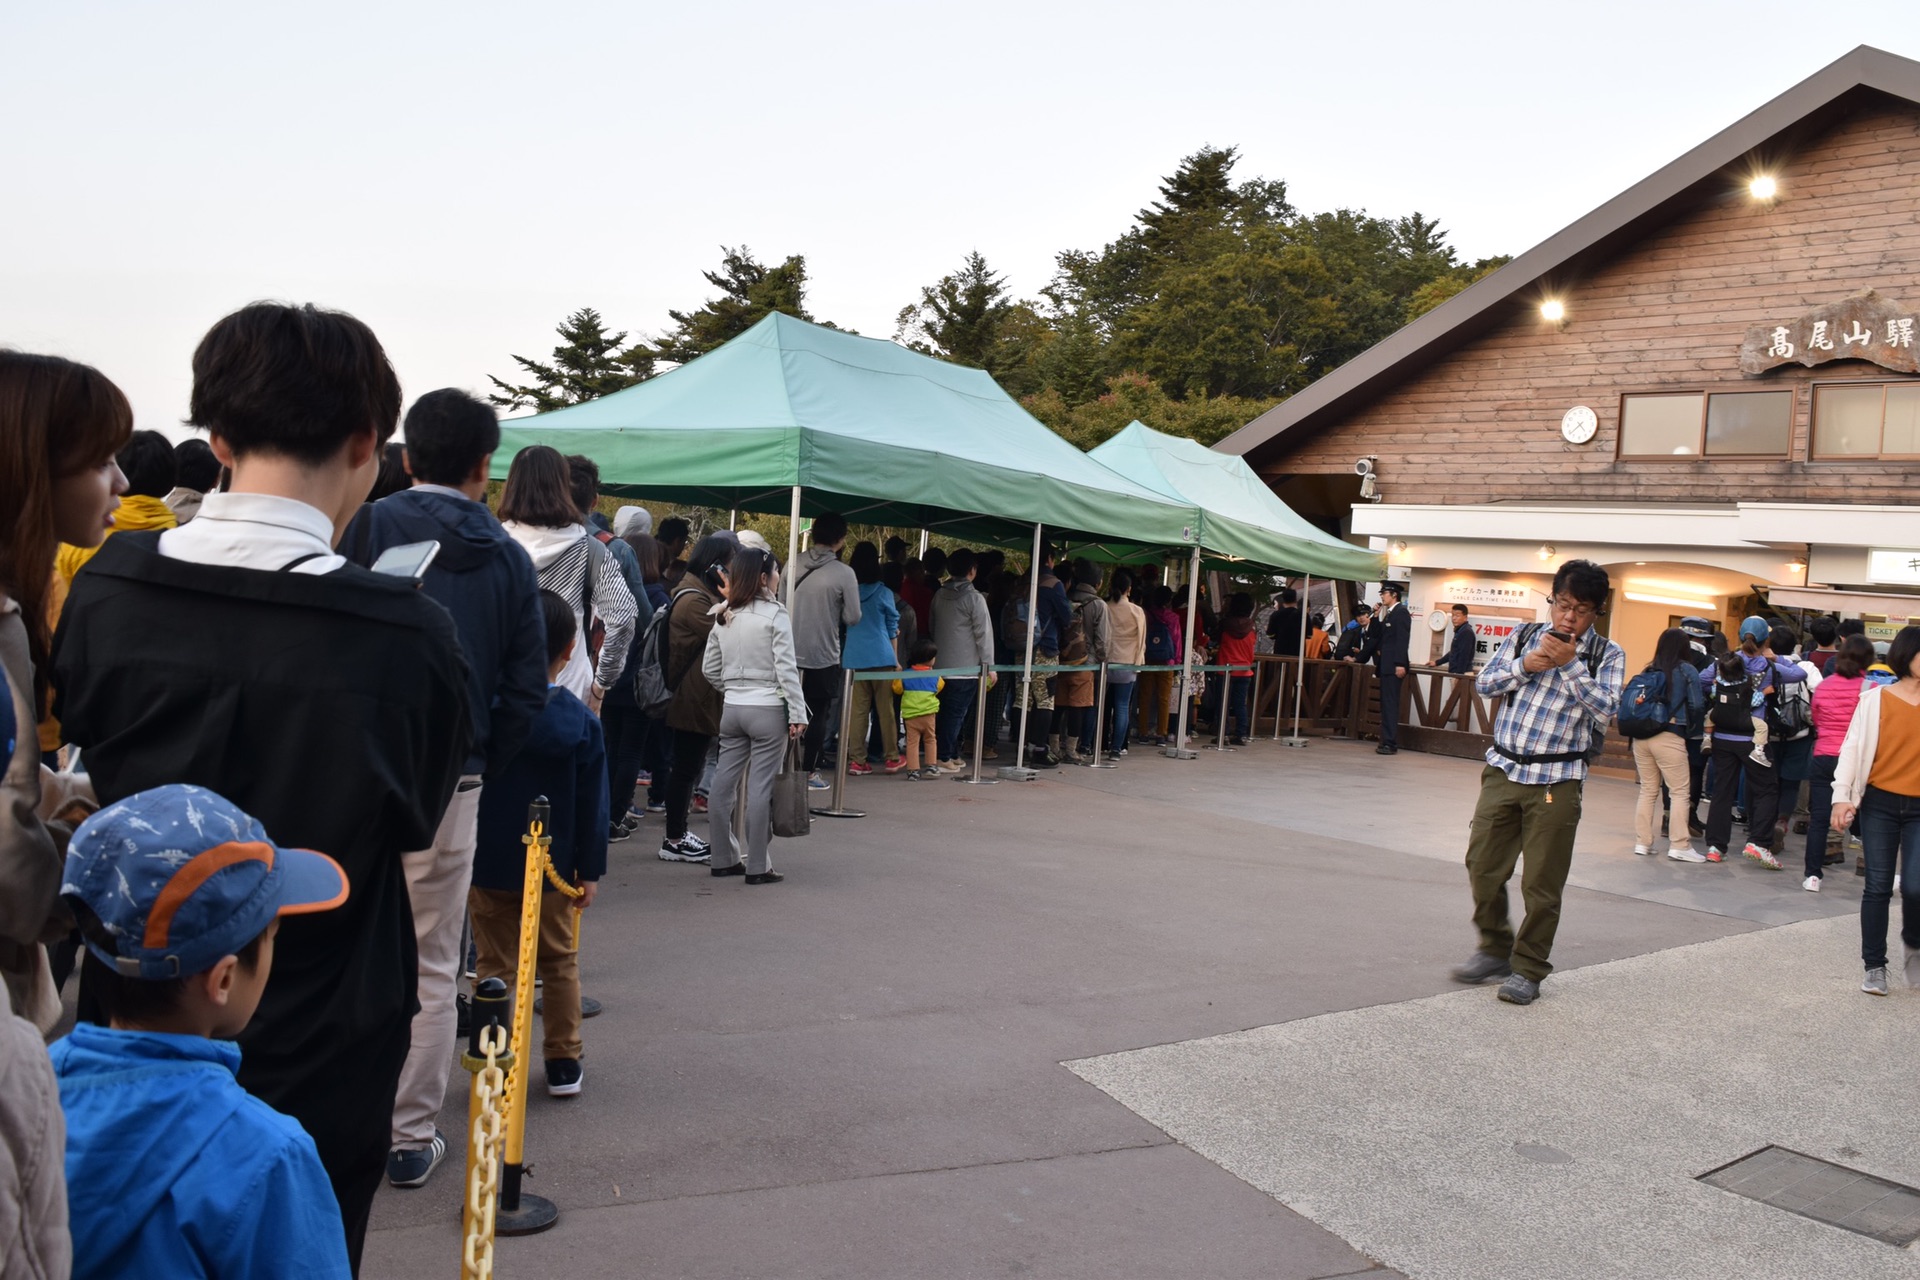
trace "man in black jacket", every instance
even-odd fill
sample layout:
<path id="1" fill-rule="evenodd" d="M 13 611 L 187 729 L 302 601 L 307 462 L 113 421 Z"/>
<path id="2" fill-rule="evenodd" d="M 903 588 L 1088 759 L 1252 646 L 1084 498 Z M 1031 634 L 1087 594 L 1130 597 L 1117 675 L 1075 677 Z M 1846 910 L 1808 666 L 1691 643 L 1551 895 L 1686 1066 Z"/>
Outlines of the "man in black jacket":
<path id="1" fill-rule="evenodd" d="M 1403 602 L 1403 590 L 1397 583 L 1383 584 L 1381 595 L 1383 617 L 1380 623 L 1379 641 L 1375 656 L 1380 687 L 1381 727 L 1378 754 L 1387 755 L 1396 754 L 1402 683 L 1408 673 L 1411 626 L 1410 614 Z"/>
<path id="2" fill-rule="evenodd" d="M 517 752 L 546 704 L 548 679 L 545 638 L 535 573 L 530 558 L 484 505 L 491 458 L 501 438 L 495 410 L 456 389 L 441 389 L 419 398 L 404 419 L 405 463 L 414 487 L 362 507 L 341 539 L 340 551 L 357 564 L 370 567 L 388 548 L 430 541 L 440 547 L 420 587 L 451 614 L 468 666 L 468 707 L 474 738 L 454 795 L 431 842 L 403 856 L 418 953 L 418 1012 L 412 1022 L 411 1045 L 396 1097 L 386 1175 L 395 1186 L 423 1186 L 448 1148 L 435 1123 L 442 1108 L 456 1033 L 456 995 L 466 898 L 472 875 L 483 777 L 497 777 Z"/>
<path id="3" fill-rule="evenodd" d="M 340 1203 L 349 1256 L 357 1270 L 372 1201 L 384 1170 L 395 1092 L 415 1011 L 416 949 L 401 856 L 430 844 L 469 755 L 471 736 L 468 676 L 451 618 L 409 580 L 368 572 L 333 552 L 333 545 L 366 497 L 399 413 L 399 385 L 375 336 L 346 314 L 262 302 L 217 322 L 194 353 L 191 414 L 232 476 L 230 492 L 208 494 L 195 521 L 174 531 L 118 534 L 76 579 L 54 646 L 55 711 L 84 758 L 103 804 L 164 783 L 193 783 L 221 793 L 288 844 L 329 853 L 348 873 L 350 896 L 339 910 L 282 921 L 272 973 L 257 1012 L 241 1038 L 240 1084 L 300 1123 L 314 1140 Z"/>
<path id="4" fill-rule="evenodd" d="M 1369 662 L 1371 652 L 1377 645 L 1378 624 L 1374 617 L 1372 607 L 1363 602 L 1356 605 L 1355 616 L 1342 631 L 1333 651 L 1333 661 Z"/>
<path id="5" fill-rule="evenodd" d="M 1276 606 L 1266 624 L 1266 634 L 1271 643 L 1271 652 L 1276 655 L 1297 657 L 1300 652 L 1303 619 L 1297 591 L 1290 587 L 1282 589 L 1276 598 Z"/>
<path id="6" fill-rule="evenodd" d="M 1472 673 L 1477 649 L 1477 633 L 1470 623 L 1468 608 L 1463 604 L 1455 604 L 1450 608 L 1453 632 L 1446 665 L 1449 673 L 1457 675 Z"/>

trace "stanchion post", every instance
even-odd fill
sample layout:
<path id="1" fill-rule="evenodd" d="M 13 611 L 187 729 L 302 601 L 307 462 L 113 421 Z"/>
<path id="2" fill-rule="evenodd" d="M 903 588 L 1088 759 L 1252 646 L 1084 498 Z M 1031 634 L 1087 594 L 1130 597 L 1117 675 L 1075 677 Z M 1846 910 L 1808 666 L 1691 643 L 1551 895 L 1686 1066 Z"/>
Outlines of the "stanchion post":
<path id="1" fill-rule="evenodd" d="M 1034 625 L 1037 610 L 1038 580 L 1044 524 L 1035 523 L 1028 571 L 1028 621 L 1022 683 L 1019 689 L 1021 703 L 1015 761 L 1012 766 L 1003 766 L 998 772 L 999 777 L 1019 781 L 1034 781 L 1038 774 L 1025 765 L 1030 708 L 1032 701 L 1033 660 L 1035 647 Z"/>
<path id="2" fill-rule="evenodd" d="M 1231 689 L 1232 673 L 1230 668 L 1218 674 L 1223 678 L 1216 710 L 1217 726 L 1217 740 L 1207 748 L 1224 753 L 1233 750 L 1226 743 L 1226 730 Z"/>
<path id="3" fill-rule="evenodd" d="M 511 1003 L 505 982 L 491 977 L 477 983 L 472 1000 L 469 1039 L 461 1060 L 471 1079 L 467 1154 L 462 1215 L 462 1280 L 486 1280 L 491 1276 L 500 1187 L 500 1160 L 505 1137 L 502 1114 L 507 1076 L 513 1061 L 510 1047 Z"/>
<path id="4" fill-rule="evenodd" d="M 539 796 L 529 806 L 529 831 L 523 838 L 526 852 L 513 1006 L 512 1066 L 508 1078 L 508 1116 L 496 1234 L 509 1236 L 532 1234 L 551 1228 L 558 1219 L 558 1207 L 545 1198 L 523 1192 L 526 1099 L 530 1083 L 530 1046 L 535 962 L 537 955 L 539 916 L 551 838 L 546 834 L 551 809 L 546 796 Z"/>
<path id="5" fill-rule="evenodd" d="M 983 662 L 980 669 L 980 681 L 974 707 L 975 728 L 972 776 L 956 778 L 956 781 L 969 785 L 994 785 L 999 779 L 983 777 L 985 722 L 987 715 L 986 695 L 992 672 L 990 663 Z"/>
<path id="6" fill-rule="evenodd" d="M 839 740 L 830 806 L 826 808 L 811 808 L 810 812 L 816 815 L 846 818 L 863 818 L 866 811 L 847 809 L 843 804 L 850 750 L 851 716 L 851 694 L 855 674 L 853 669 L 847 667 L 844 671 L 842 695 L 839 708 Z M 861 732 L 866 732 L 863 724 Z"/>
<path id="7" fill-rule="evenodd" d="M 1093 756 L 1089 768 L 1118 768 L 1117 760 L 1102 758 L 1106 710 L 1109 687 L 1109 663 L 1103 661 L 1099 667 L 1096 697 L 1096 713 Z"/>
<path id="8" fill-rule="evenodd" d="M 1252 682 L 1249 701 L 1248 723 L 1242 726 L 1242 735 L 1250 744 L 1257 736 L 1257 725 L 1262 665 L 1256 658 L 1252 665 Z M 1276 696 L 1275 718 L 1277 722 L 1279 715 L 1279 702 Z"/>

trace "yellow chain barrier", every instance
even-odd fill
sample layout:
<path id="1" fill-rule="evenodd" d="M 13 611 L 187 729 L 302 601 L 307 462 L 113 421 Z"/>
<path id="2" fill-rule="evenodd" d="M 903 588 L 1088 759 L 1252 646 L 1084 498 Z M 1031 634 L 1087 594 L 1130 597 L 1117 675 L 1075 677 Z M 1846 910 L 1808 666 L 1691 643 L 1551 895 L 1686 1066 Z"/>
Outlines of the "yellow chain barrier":
<path id="1" fill-rule="evenodd" d="M 506 1068 L 512 1061 L 505 1029 L 494 1025 L 480 1030 L 483 1058 L 462 1052 L 462 1063 L 473 1076 L 468 1141 L 466 1193 L 463 1211 L 462 1280 L 490 1280 L 493 1273 L 495 1224 L 500 1184 L 501 1154 L 505 1133 Z"/>

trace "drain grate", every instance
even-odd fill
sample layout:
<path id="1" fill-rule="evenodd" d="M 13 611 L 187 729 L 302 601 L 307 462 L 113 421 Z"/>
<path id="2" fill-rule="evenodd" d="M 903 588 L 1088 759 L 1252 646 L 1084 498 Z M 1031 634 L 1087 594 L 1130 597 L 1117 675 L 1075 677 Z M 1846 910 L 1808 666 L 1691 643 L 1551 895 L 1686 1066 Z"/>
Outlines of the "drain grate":
<path id="1" fill-rule="evenodd" d="M 1773 1145 L 1700 1176 L 1700 1181 L 1779 1208 L 1904 1248 L 1920 1238 L 1920 1190 Z"/>

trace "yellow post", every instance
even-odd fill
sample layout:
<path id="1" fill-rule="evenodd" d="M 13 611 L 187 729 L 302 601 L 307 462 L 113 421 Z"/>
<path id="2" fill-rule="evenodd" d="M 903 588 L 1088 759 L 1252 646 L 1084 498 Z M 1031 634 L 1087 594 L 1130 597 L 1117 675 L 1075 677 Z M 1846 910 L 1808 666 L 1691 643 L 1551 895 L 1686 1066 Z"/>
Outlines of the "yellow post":
<path id="1" fill-rule="evenodd" d="M 543 884 L 551 875 L 547 826 L 550 809 L 546 797 L 539 797 L 530 805 L 528 834 L 522 837 L 527 850 L 512 1017 L 511 1069 L 506 1081 L 505 1147 L 496 1231 L 500 1235 L 527 1235 L 550 1227 L 557 1220 L 558 1208 L 542 1197 L 521 1192 L 524 1170 L 525 1110 L 533 1056 L 530 1050 L 534 974 L 537 956 L 539 920 Z"/>

